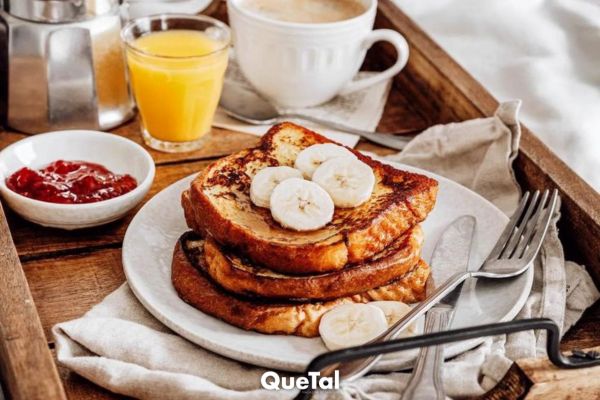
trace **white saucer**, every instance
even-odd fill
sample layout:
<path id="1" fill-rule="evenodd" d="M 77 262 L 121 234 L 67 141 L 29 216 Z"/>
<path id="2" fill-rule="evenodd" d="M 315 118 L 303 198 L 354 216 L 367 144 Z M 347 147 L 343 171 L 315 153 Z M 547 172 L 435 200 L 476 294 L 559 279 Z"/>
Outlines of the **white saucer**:
<path id="1" fill-rule="evenodd" d="M 319 338 L 310 339 L 283 335 L 267 335 L 241 330 L 197 310 L 179 299 L 171 283 L 170 276 L 172 252 L 178 237 L 187 230 L 180 204 L 180 193 L 188 187 L 193 175 L 179 181 L 160 192 L 140 210 L 129 226 L 123 243 L 123 265 L 130 287 L 144 306 L 157 318 L 170 328 L 189 340 L 211 351 L 236 360 L 269 368 L 291 371 L 303 371 L 312 358 L 326 351 Z M 422 257 L 429 262 L 434 246 L 442 230 L 459 215 L 472 214 L 477 218 L 477 229 L 471 260 L 471 268 L 481 263 L 498 238 L 508 219 L 500 210 L 477 194 L 454 182 L 440 176 L 408 166 L 393 163 L 395 167 L 425 174 L 439 181 L 439 194 L 434 210 L 422 225 L 425 233 L 425 243 Z M 526 273 L 515 279 L 502 282 L 481 281 L 467 285 L 466 295 L 460 299 L 452 327 L 456 328 L 512 320 L 525 303 L 533 281 L 533 270 L 529 269 Z M 414 350 L 385 358 L 378 365 L 378 370 L 387 370 L 409 364 L 414 356 Z M 451 344 L 446 349 L 446 357 L 452 357 L 478 345 L 483 339 Z"/>

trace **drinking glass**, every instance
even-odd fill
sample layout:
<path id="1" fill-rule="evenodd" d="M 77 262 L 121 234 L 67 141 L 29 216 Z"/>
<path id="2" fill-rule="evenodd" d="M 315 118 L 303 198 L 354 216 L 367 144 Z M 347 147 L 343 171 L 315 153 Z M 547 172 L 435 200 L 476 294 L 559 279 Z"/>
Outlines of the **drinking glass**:
<path id="1" fill-rule="evenodd" d="M 168 152 L 178 152 L 195 150 L 201 148 L 210 130 L 213 118 L 220 99 L 224 75 L 227 65 L 231 36 L 229 28 L 219 21 L 209 17 L 171 14 L 163 14 L 131 20 L 122 30 L 121 37 L 125 44 L 130 83 L 140 115 L 142 135 L 146 144 L 152 148 Z"/>

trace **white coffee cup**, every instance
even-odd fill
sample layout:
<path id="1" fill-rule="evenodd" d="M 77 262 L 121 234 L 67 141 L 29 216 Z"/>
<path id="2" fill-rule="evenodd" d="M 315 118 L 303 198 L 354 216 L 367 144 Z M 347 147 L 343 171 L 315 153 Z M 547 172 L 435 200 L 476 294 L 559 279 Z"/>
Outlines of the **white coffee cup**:
<path id="1" fill-rule="evenodd" d="M 406 40 L 396 31 L 385 29 L 372 30 L 377 9 L 377 0 L 360 0 L 365 7 L 365 12 L 353 18 L 329 23 L 306 23 L 290 22 L 272 19 L 244 8 L 241 0 L 227 0 L 229 20 L 233 33 L 235 57 L 244 76 L 261 94 L 279 106 L 293 108 L 307 107 L 324 103 L 339 94 L 344 94 L 359 90 L 396 75 L 407 64 L 409 49 Z M 387 41 L 397 49 L 398 57 L 394 65 L 387 69 L 374 75 L 361 79 L 353 80 L 362 64 L 367 51 L 377 41 Z"/>

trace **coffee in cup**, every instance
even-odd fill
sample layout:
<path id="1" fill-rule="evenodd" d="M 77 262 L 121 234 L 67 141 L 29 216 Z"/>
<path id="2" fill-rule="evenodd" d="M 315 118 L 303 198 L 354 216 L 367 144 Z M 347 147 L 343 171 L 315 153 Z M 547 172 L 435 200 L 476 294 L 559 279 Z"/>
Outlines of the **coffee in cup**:
<path id="1" fill-rule="evenodd" d="M 325 102 L 340 94 L 345 94 L 365 88 L 392 77 L 404 67 L 408 59 L 409 50 L 407 42 L 398 32 L 387 29 L 372 30 L 377 9 L 377 0 L 227 0 L 229 19 L 233 34 L 234 54 L 242 73 L 258 92 L 275 104 L 284 108 L 300 108 L 314 106 Z M 359 70 L 368 49 L 377 41 L 387 41 L 396 48 L 398 56 L 393 66 L 381 72 L 364 78 L 353 80 Z"/>
<path id="2" fill-rule="evenodd" d="M 300 23 L 327 23 L 341 21 L 357 17 L 367 10 L 359 0 L 250 0 L 241 0 L 240 7 L 257 14 L 272 19 L 282 21 Z"/>

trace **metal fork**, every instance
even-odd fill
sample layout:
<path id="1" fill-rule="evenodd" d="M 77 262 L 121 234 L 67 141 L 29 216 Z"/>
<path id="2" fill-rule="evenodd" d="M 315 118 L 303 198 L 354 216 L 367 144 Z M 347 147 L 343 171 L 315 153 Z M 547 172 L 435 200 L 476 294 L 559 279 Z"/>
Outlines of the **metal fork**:
<path id="1" fill-rule="evenodd" d="M 547 189 L 542 195 L 537 191 L 531 196 L 529 192 L 525 193 L 517 209 L 500 236 L 496 244 L 479 270 L 456 273 L 451 277 L 401 319 L 380 336 L 374 339 L 370 343 L 384 342 L 396 338 L 403 329 L 425 313 L 468 278 L 504 279 L 518 276 L 527 270 L 537 255 L 549 226 L 558 200 L 558 190 L 553 190 L 551 194 Z M 321 376 L 330 376 L 338 369 L 340 378 L 349 381 L 354 380 L 366 374 L 379 359 L 380 355 L 342 363 L 333 364 L 321 370 Z"/>

